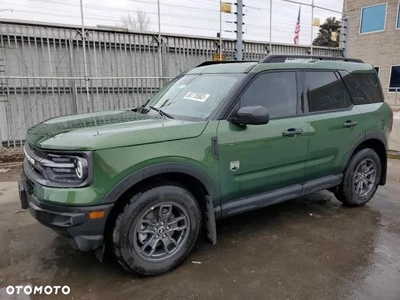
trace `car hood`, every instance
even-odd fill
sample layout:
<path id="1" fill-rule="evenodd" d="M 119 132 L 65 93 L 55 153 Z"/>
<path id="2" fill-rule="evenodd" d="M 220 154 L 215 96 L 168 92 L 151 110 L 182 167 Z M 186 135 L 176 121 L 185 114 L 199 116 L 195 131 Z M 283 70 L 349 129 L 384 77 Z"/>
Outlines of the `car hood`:
<path id="1" fill-rule="evenodd" d="M 199 136 L 205 128 L 207 122 L 193 122 L 171 119 L 167 119 L 150 116 L 131 111 L 111 111 L 60 117 L 48 120 L 28 129 L 27 134 L 27 141 L 37 147 L 45 149 L 68 150 L 94 150 L 143 144 L 163 142 L 172 140 L 192 138 Z"/>

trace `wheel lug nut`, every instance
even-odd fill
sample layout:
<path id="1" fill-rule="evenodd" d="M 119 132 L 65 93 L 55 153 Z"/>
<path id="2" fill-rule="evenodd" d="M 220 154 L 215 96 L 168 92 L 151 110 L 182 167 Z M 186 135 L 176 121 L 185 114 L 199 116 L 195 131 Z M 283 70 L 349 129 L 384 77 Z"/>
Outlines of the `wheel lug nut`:
<path id="1" fill-rule="evenodd" d="M 171 228 L 168 226 L 166 226 L 166 229 L 169 230 Z"/>
<path id="2" fill-rule="evenodd" d="M 155 238 L 158 239 L 159 237 L 159 235 L 156 235 Z"/>
<path id="3" fill-rule="evenodd" d="M 154 231 L 157 231 L 157 227 L 154 227 Z"/>
<path id="4" fill-rule="evenodd" d="M 164 222 L 159 223 L 162 225 L 164 225 Z"/>
<path id="5" fill-rule="evenodd" d="M 167 236 L 165 235 L 161 236 L 164 238 Z"/>

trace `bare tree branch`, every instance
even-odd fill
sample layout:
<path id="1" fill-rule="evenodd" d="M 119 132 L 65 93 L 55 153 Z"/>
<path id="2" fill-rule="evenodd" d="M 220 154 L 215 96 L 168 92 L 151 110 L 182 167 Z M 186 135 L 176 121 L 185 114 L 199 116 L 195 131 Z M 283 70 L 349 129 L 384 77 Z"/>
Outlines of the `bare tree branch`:
<path id="1" fill-rule="evenodd" d="M 151 20 L 147 14 L 144 12 L 139 10 L 136 12 L 136 16 L 132 17 L 129 13 L 126 15 L 121 17 L 121 21 L 119 25 L 126 28 L 133 30 L 140 31 L 149 31 L 151 26 Z"/>

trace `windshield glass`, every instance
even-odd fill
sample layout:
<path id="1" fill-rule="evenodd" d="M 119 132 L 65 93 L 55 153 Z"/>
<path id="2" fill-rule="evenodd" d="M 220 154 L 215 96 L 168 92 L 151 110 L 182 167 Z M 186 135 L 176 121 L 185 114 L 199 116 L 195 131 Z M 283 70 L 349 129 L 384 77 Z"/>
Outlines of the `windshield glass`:
<path id="1" fill-rule="evenodd" d="M 160 110 L 177 119 L 196 120 L 204 120 L 209 117 L 216 107 L 218 107 L 228 95 L 234 86 L 246 74 L 188 74 L 178 78 L 174 79 L 156 94 L 145 107 L 144 113 L 155 115 L 159 114 L 154 109 L 150 109 L 150 105 Z"/>

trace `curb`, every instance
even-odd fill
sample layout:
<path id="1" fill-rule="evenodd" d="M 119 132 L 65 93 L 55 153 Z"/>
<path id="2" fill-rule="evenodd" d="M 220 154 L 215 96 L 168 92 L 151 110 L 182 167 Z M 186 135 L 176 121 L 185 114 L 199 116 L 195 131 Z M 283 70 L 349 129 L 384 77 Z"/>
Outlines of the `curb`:
<path id="1" fill-rule="evenodd" d="M 393 151 L 389 150 L 387 155 L 389 159 L 390 158 L 395 159 L 400 159 L 400 151 Z"/>

